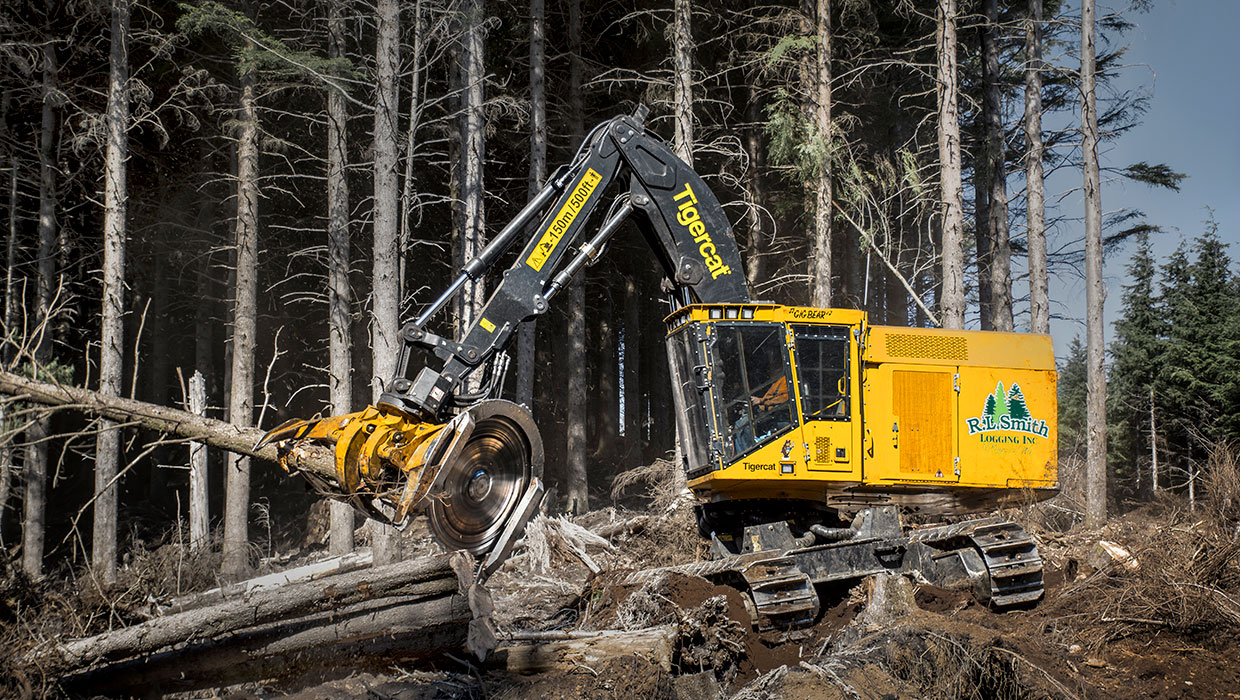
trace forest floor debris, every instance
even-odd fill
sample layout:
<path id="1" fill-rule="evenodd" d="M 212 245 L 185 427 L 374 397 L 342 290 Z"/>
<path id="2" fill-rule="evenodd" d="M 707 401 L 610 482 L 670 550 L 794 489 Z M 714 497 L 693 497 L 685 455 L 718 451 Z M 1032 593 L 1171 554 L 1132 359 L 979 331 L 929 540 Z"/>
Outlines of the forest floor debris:
<path id="1" fill-rule="evenodd" d="M 575 518 L 541 516 L 532 523 L 524 547 L 490 580 L 501 648 L 541 643 L 559 655 L 530 674 L 495 659 L 481 665 L 454 651 L 414 668 L 363 665 L 195 693 L 184 697 L 410 698 L 657 698 L 666 700 L 800 698 L 809 700 L 891 698 L 1240 698 L 1240 668 L 1235 665 L 1240 627 L 1240 541 L 1229 511 L 1191 512 L 1171 496 L 1117 518 L 1100 530 L 1053 529 L 1033 510 L 1012 514 L 1038 538 L 1046 566 L 1047 597 L 1034 608 L 998 614 L 978 604 L 969 593 L 938 588 L 898 576 L 820 588 L 824 611 L 814 627 L 799 640 L 783 642 L 753 630 L 745 597 L 735 589 L 683 574 L 666 573 L 636 585 L 616 585 L 624 573 L 698 558 L 690 500 L 667 495 L 642 510 L 601 509 Z M 56 696 L 56 681 L 13 661 L 36 646 L 144 619 L 163 602 L 193 586 L 166 583 L 169 575 L 207 589 L 216 583 L 207 575 L 173 567 L 166 552 L 110 602 L 52 581 L 31 582 L 9 567 L 0 572 L 0 626 L 6 653 L 5 694 L 17 697 Z M 415 555 L 431 546 L 416 529 L 405 544 Z M 644 638 L 669 642 L 666 653 L 650 652 Z"/>

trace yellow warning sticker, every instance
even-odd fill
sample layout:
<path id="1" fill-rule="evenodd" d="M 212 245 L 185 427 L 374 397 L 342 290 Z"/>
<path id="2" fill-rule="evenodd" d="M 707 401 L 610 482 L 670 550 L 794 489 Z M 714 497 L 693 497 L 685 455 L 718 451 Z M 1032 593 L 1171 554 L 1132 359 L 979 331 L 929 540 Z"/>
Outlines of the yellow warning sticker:
<path id="1" fill-rule="evenodd" d="M 484 317 L 480 319 L 479 324 L 481 326 L 490 333 L 494 333 L 496 327 L 494 323 Z"/>
<path id="2" fill-rule="evenodd" d="M 573 190 L 571 194 L 544 232 L 533 251 L 527 258 L 527 265 L 539 272 L 554 250 L 601 180 L 601 175 L 592 169 L 588 169 Z"/>

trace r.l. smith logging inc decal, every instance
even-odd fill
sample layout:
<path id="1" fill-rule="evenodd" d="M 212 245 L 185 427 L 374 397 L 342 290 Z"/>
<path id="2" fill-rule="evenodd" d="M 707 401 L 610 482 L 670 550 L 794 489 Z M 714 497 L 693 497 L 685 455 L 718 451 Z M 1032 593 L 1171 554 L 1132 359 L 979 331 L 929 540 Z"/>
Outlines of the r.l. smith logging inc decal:
<path id="1" fill-rule="evenodd" d="M 1018 384 L 1013 384 L 1010 390 L 1005 392 L 1003 382 L 999 381 L 993 394 L 987 396 L 981 415 L 965 419 L 969 435 L 983 434 L 983 442 L 995 442 L 1004 441 L 998 436 L 988 436 L 984 434 L 1001 431 L 1023 433 L 1030 436 L 1046 438 L 1049 434 L 1049 427 L 1046 421 L 1035 418 L 1030 414 L 1026 401 Z M 1017 437 L 1013 436 L 1011 441 L 1017 441 Z"/>

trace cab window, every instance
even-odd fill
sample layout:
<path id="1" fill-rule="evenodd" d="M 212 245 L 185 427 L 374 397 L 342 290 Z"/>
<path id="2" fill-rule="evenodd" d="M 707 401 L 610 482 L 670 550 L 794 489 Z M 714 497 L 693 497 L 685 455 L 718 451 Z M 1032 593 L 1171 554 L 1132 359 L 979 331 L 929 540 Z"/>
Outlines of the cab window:
<path id="1" fill-rule="evenodd" d="M 793 326 L 797 373 L 801 386 L 801 403 L 804 420 L 848 420 L 850 416 L 849 405 L 849 328 L 837 326 L 805 326 Z"/>
<path id="2" fill-rule="evenodd" d="M 725 432 L 722 436 L 726 455 L 729 459 L 748 452 L 795 425 L 795 411 L 789 388 L 788 356 L 783 325 L 767 324 L 725 325 L 717 323 L 715 331 L 713 380 L 720 406 Z"/>

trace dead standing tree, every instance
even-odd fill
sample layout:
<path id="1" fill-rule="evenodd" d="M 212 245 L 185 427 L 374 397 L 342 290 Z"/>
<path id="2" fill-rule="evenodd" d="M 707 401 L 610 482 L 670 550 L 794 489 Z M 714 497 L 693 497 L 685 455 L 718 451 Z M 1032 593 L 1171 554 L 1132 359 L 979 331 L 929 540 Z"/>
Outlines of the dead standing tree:
<path id="1" fill-rule="evenodd" d="M 100 371 L 100 392 L 106 395 L 120 396 L 123 375 L 125 258 L 127 198 L 126 176 L 127 168 L 129 108 L 128 103 L 128 38 L 130 21 L 128 0 L 113 0 L 112 9 L 109 95 L 105 122 L 107 134 L 105 164 L 103 283 L 103 305 L 101 318 Z M 95 495 L 92 538 L 92 569 L 103 584 L 112 584 L 116 581 L 118 469 L 120 454 L 120 431 L 114 423 L 104 419 L 96 439 Z"/>
<path id="2" fill-rule="evenodd" d="M 963 273 L 963 210 L 961 178 L 961 147 L 958 105 L 959 85 L 957 50 L 957 0 L 938 0 L 938 30 L 937 34 L 939 122 L 938 126 L 940 167 L 942 286 L 940 301 L 943 327 L 957 329 L 964 328 L 965 300 Z"/>

